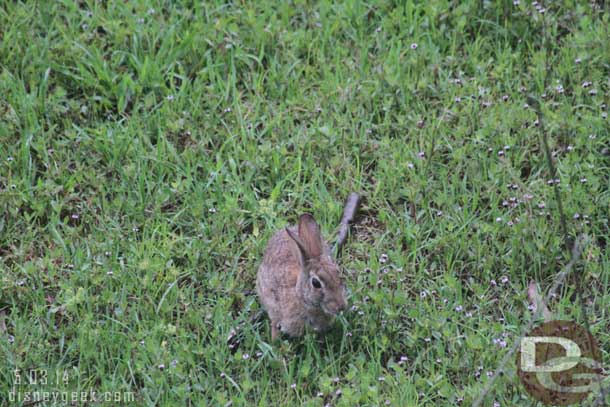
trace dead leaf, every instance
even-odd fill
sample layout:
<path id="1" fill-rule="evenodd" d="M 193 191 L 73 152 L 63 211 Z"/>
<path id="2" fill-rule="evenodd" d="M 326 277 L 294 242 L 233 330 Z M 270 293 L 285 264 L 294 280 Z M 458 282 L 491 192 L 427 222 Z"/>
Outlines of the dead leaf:
<path id="1" fill-rule="evenodd" d="M 2 308 L 2 310 L 0 310 L 0 334 L 4 333 L 8 330 L 7 329 L 5 322 L 5 312 Z"/>
<path id="2" fill-rule="evenodd" d="M 540 308 L 541 313 L 545 321 L 549 321 L 552 320 L 552 313 L 551 313 L 539 292 L 536 282 L 531 281 L 528 287 L 527 293 L 529 301 L 532 306 L 532 311 L 535 315 Z"/>

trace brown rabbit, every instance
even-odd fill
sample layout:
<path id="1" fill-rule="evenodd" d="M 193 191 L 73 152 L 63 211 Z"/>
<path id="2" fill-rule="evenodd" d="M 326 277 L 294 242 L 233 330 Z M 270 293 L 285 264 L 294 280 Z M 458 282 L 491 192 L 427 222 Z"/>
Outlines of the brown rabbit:
<path id="1" fill-rule="evenodd" d="M 257 293 L 270 318 L 272 342 L 277 339 L 280 331 L 291 337 L 302 336 L 306 322 L 316 331 L 323 332 L 329 328 L 335 315 L 346 308 L 345 287 L 339 274 L 339 270 L 331 256 L 330 249 L 321 236 L 320 228 L 311 214 L 302 214 L 299 219 L 298 225 L 283 229 L 275 234 L 269 241 L 257 275 Z"/>

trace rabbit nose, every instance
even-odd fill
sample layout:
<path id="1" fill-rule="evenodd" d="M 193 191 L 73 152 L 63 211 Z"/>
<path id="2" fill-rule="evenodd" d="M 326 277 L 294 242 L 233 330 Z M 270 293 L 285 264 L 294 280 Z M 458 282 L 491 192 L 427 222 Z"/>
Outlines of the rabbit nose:
<path id="1" fill-rule="evenodd" d="M 337 308 L 339 313 L 345 311 L 347 307 L 347 302 L 346 300 L 342 300 L 341 303 L 340 301 Z"/>

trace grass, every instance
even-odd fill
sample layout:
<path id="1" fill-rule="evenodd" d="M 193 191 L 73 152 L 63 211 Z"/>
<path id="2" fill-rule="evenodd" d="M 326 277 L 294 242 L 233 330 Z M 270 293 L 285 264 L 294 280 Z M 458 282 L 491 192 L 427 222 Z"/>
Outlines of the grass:
<path id="1" fill-rule="evenodd" d="M 609 191 L 610 143 L 607 109 L 610 87 L 610 13 L 597 4 L 564 0 L 546 4 L 542 14 L 529 2 L 434 1 L 429 3 L 361 2 L 208 2 L 170 1 L 104 2 L 4 2 L 0 7 L 0 356 L 0 405 L 19 404 L 8 399 L 10 389 L 133 392 L 137 406 L 211 405 L 414 406 L 472 404 L 530 317 L 524 290 L 532 279 L 547 290 L 568 260 L 553 188 L 559 188 L 570 236 L 587 236 L 581 262 L 549 305 L 558 319 L 587 320 L 608 365 L 610 361 Z M 271 344 L 268 322 L 250 320 L 260 308 L 253 291 L 257 267 L 268 237 L 307 210 L 315 215 L 331 241 L 349 191 L 360 191 L 366 199 L 341 260 L 353 306 L 330 335 Z M 536 406 L 514 375 L 515 363 L 508 363 L 507 373 L 495 383 L 483 405 Z M 528 96 L 539 101 L 560 184 L 548 185 L 550 176 L 535 112 L 526 106 Z M 47 384 L 17 383 L 16 369 L 24 377 L 32 368 L 47 373 Z M 586 314 L 576 300 L 576 280 L 581 281 Z"/>

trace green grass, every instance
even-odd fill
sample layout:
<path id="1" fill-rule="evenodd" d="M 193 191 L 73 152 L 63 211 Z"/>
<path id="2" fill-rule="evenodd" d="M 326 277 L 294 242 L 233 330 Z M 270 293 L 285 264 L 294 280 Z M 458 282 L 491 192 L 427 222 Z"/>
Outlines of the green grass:
<path id="1" fill-rule="evenodd" d="M 535 112 L 523 106 L 530 95 L 541 102 L 545 127 L 561 181 L 559 188 L 571 236 L 588 236 L 581 262 L 549 305 L 557 317 L 585 323 L 573 282 L 581 280 L 588 321 L 608 367 L 610 360 L 609 152 L 610 142 L 606 105 L 610 103 L 610 13 L 580 1 L 549 2 L 543 15 L 528 2 L 437 1 L 396 5 L 392 2 L 194 2 L 190 1 L 62 2 L 2 2 L 0 12 L 0 405 L 9 405 L 9 390 L 134 391 L 137 406 L 213 405 L 412 406 L 472 404 L 530 317 L 524 290 L 531 279 L 547 290 L 570 257 L 563 245 L 563 234 Z M 360 191 L 366 198 L 342 259 L 352 307 L 329 336 L 314 336 L 270 346 L 268 321 L 250 322 L 260 307 L 254 294 L 255 275 L 268 237 L 306 211 L 313 212 L 330 240 L 341 216 L 343 201 L 350 191 Z M 512 360 L 483 405 L 536 406 L 519 383 Z M 15 384 L 15 370 L 47 370 L 48 385 Z M 237 326 L 237 340 L 226 341 Z M 505 338 L 508 348 L 493 342 Z"/>

